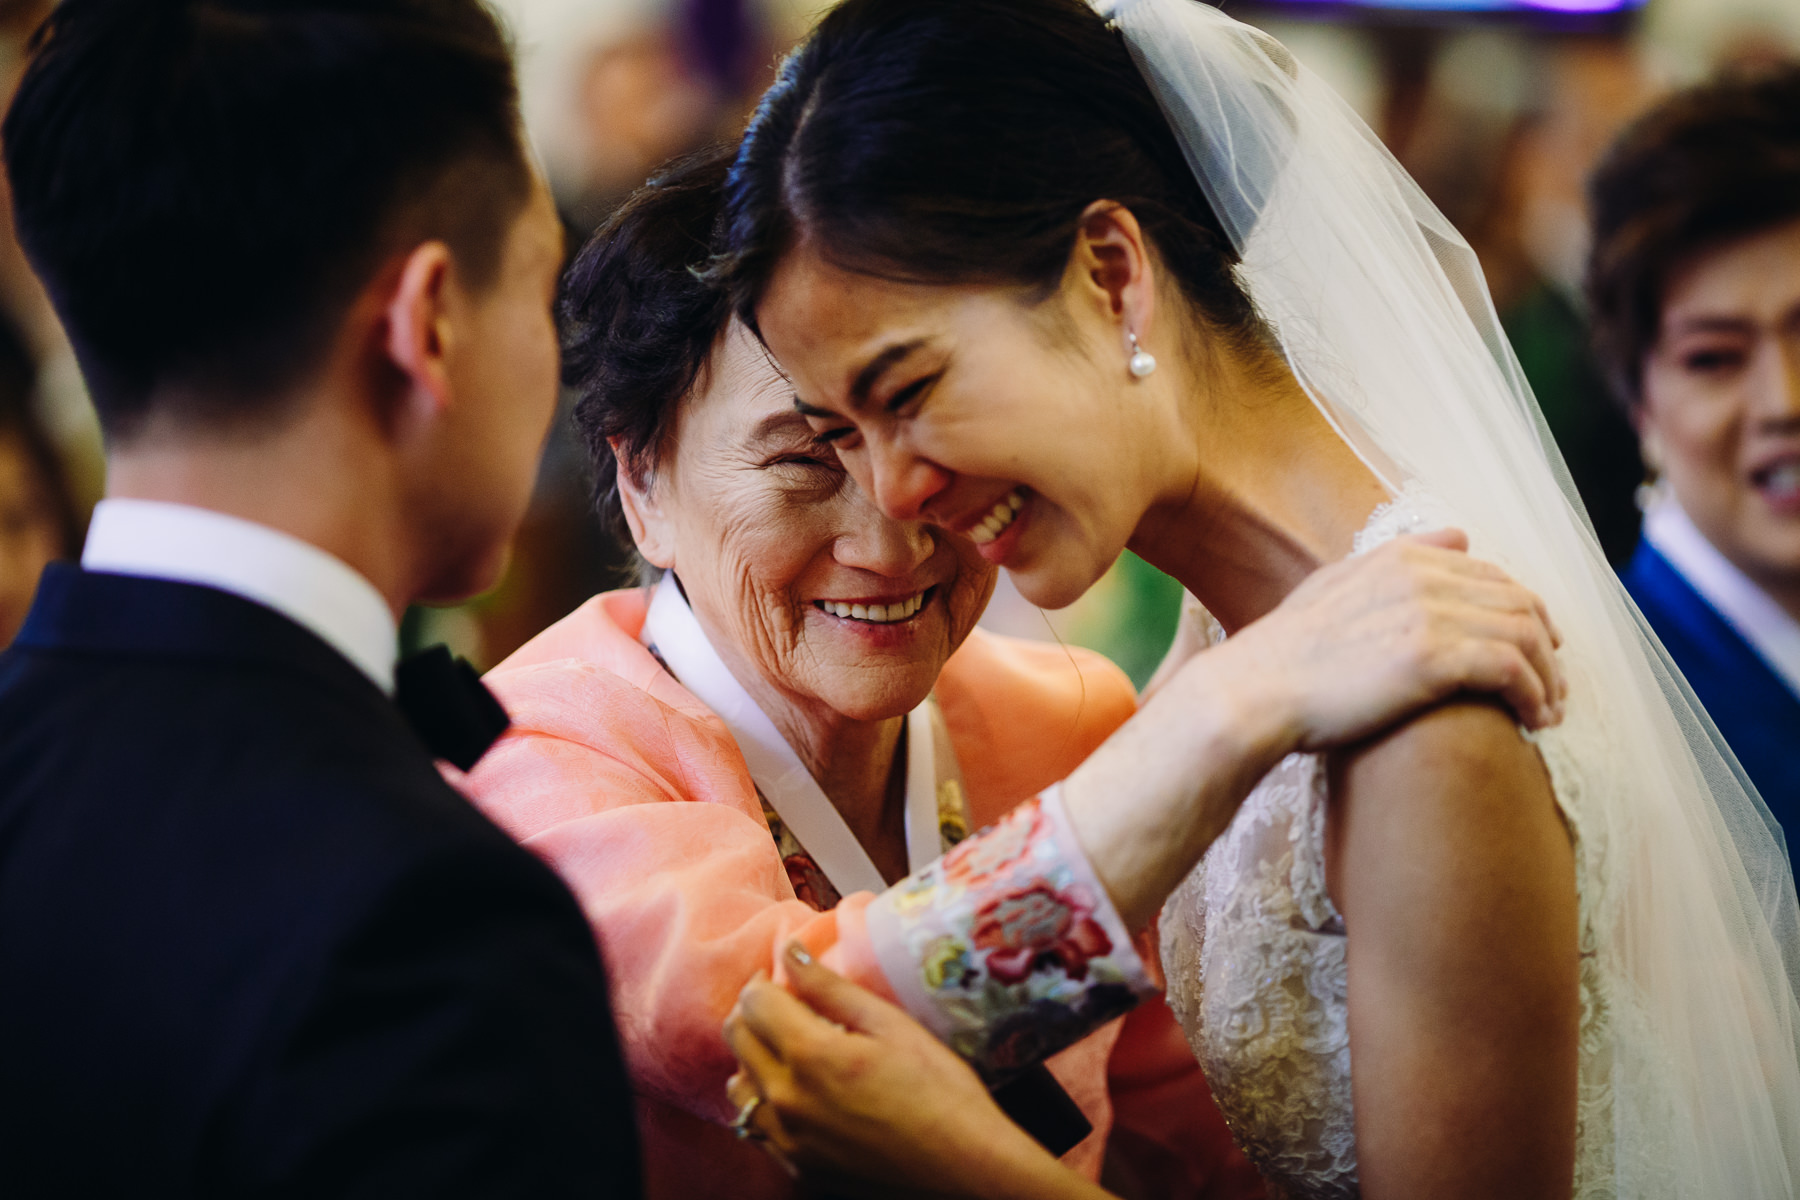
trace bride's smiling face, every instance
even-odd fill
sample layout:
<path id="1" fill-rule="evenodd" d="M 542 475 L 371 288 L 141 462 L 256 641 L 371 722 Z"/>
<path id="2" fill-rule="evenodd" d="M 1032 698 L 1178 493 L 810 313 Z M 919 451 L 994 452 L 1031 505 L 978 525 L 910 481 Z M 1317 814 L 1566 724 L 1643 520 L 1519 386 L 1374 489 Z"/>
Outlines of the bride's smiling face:
<path id="1" fill-rule="evenodd" d="M 1138 380 L 1127 371 L 1128 344 L 1106 291 L 1073 275 L 1059 293 L 1034 304 L 1016 289 L 897 282 L 840 268 L 803 245 L 786 255 L 757 306 L 759 330 L 794 384 L 796 403 L 818 433 L 834 442 L 841 461 L 888 517 L 928 522 L 975 541 L 983 558 L 1010 571 L 1024 596 L 1038 605 L 1057 609 L 1076 599 L 1110 567 L 1171 475 L 1175 446 L 1168 381 Z"/>

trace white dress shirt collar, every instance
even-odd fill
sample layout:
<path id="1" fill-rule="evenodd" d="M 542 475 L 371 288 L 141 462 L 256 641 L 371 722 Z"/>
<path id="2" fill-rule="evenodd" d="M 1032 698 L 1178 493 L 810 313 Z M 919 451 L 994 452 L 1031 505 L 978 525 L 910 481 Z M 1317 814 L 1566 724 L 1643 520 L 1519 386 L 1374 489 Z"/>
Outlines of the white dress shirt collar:
<path id="1" fill-rule="evenodd" d="M 292 535 L 243 519 L 188 505 L 132 499 L 108 499 L 96 505 L 81 563 L 89 571 L 162 579 L 218 588 L 269 608 L 306 628 L 337 650 L 386 693 L 393 694 L 398 627 L 384 597 L 366 578 L 334 556 Z"/>
<path id="2" fill-rule="evenodd" d="M 1793 693 L 1800 697 L 1800 623 L 1708 541 L 1665 487 L 1645 514 L 1644 537 L 1757 653 Z"/>

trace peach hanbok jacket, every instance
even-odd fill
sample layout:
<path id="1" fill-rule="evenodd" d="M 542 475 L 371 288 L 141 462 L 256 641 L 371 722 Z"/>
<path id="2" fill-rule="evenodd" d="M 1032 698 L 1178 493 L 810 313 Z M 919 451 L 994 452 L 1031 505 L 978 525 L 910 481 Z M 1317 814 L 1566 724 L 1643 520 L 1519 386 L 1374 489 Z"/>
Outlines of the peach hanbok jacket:
<path id="1" fill-rule="evenodd" d="M 865 918 L 872 894 L 854 893 L 824 913 L 797 899 L 743 758 L 725 725 L 667 672 L 640 642 L 649 593 L 635 589 L 597 595 L 522 648 L 485 677 L 514 724 L 471 773 L 455 780 L 489 816 L 554 867 L 576 893 L 596 931 L 608 966 L 615 1017 L 639 1104 L 648 1196 L 790 1197 L 794 1186 L 757 1147 L 731 1137 L 725 1083 L 736 1066 L 720 1029 L 741 987 L 758 969 L 775 973 L 780 948 L 796 937 L 827 965 L 892 1000 Z M 1007 639 L 977 630 L 947 663 L 935 691 L 960 767 L 972 826 L 979 829 L 1066 775 L 1136 710 L 1133 689 L 1118 668 L 1092 652 Z M 1096 1178 L 1113 1118 L 1106 1072 L 1121 1023 L 1116 1020 L 1048 1061 L 1095 1128 L 1064 1160 Z M 1152 1002 L 1131 1071 L 1165 1093 L 1171 1084 L 1211 1108 L 1196 1066 Z M 1228 1152 L 1215 1117 L 1200 1133 L 1208 1162 Z M 1174 1146 L 1173 1153 L 1193 1159 L 1193 1146 Z"/>

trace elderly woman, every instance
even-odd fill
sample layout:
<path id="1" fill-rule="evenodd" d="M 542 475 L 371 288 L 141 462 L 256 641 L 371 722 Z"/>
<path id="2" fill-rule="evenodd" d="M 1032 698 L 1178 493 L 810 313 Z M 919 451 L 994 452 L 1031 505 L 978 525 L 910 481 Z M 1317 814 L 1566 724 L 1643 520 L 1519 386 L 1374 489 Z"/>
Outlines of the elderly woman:
<path id="1" fill-rule="evenodd" d="M 1600 167 L 1591 185 L 1595 231 L 1588 283 L 1597 347 L 1639 433 L 1645 462 L 1657 479 L 1646 508 L 1642 539 L 1623 581 L 1790 838 L 1800 831 L 1800 512 L 1800 68 L 1790 67 L 1766 75 L 1729 78 L 1670 97 L 1626 132 Z"/>
<path id="2" fill-rule="evenodd" d="M 580 896 L 607 954 L 622 1039 L 637 1092 L 652 1195 L 792 1195 L 793 1182 L 762 1154 L 730 1137 L 726 1084 L 736 1065 L 720 1029 L 741 988 L 761 972 L 779 973 L 790 940 L 857 983 L 892 1000 L 894 976 L 959 965 L 866 920 L 874 898 L 1070 773 L 1136 710 L 1124 675 L 1090 652 L 997 638 L 975 628 L 996 576 L 971 540 L 883 516 L 808 429 L 780 372 L 690 268 L 705 261 L 729 154 L 688 161 L 635 196 L 583 252 L 567 281 L 565 371 L 593 457 L 602 514 L 629 535 L 658 582 L 595 597 L 489 674 L 515 725 L 463 784 L 488 814 L 554 865 Z M 1535 599 L 1440 534 L 1326 570 L 1267 619 L 1175 673 L 1217 703 L 1172 714 L 1189 730 L 1210 720 L 1217 737 L 1180 739 L 1182 761 L 1116 781 L 1120 819 L 1143 831 L 1173 826 L 1193 774 L 1242 795 L 1273 746 L 1341 742 L 1463 687 L 1500 691 L 1533 725 L 1547 721 L 1560 687 Z M 1064 1160 L 1095 1177 L 1117 1099 L 1141 1119 L 1132 1131 L 1165 1195 L 1245 1192 L 1258 1187 L 1218 1126 L 1192 1114 L 1205 1084 L 1161 1005 L 1145 1006 L 1119 1052 L 1117 1021 L 1049 1060 L 1094 1129 Z M 1020 928 L 1062 921 L 1055 948 L 1068 970 L 1117 983 L 1096 993 L 1122 1013 L 1148 987 L 1130 938 L 1105 905 L 1083 905 L 1101 884 L 1081 877 L 1039 905 L 990 914 L 991 949 L 1000 963 Z M 1192 864 L 1177 836 L 1133 849 L 1164 893 Z"/>

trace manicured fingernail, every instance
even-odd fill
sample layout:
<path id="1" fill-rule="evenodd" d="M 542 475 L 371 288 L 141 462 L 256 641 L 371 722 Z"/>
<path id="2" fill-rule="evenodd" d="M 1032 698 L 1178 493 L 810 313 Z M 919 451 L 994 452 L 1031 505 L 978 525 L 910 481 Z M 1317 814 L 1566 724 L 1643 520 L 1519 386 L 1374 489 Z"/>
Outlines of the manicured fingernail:
<path id="1" fill-rule="evenodd" d="M 811 966 L 814 962 L 813 958 L 800 942 L 792 939 L 786 946 L 786 952 L 790 959 L 803 966 Z"/>

